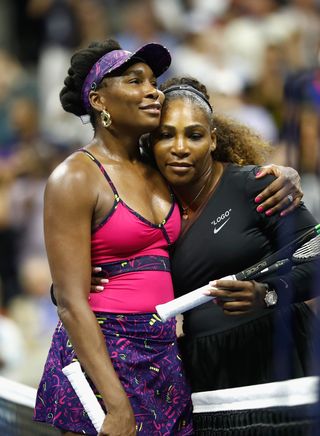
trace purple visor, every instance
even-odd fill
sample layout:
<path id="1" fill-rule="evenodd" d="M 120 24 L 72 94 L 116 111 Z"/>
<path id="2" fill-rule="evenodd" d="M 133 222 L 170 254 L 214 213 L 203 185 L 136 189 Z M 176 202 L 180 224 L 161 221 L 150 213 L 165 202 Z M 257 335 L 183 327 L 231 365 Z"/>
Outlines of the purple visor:
<path id="1" fill-rule="evenodd" d="M 159 76 L 167 70 L 171 63 L 171 57 L 167 48 L 157 43 L 150 43 L 145 45 L 133 53 L 125 50 L 114 50 L 104 55 L 93 65 L 84 82 L 82 89 L 82 102 L 88 114 L 91 107 L 89 99 L 89 94 L 91 90 L 95 90 L 98 85 L 103 79 L 107 75 L 122 66 L 132 58 L 137 58 L 137 62 L 145 62 L 151 68 L 157 78 Z"/>

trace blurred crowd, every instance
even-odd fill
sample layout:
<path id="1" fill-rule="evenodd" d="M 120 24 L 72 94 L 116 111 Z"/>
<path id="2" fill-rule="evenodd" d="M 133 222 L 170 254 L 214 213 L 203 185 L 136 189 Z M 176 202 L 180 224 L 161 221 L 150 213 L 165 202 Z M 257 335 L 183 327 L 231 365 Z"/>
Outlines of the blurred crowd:
<path id="1" fill-rule="evenodd" d="M 46 259 L 42 225 L 43 192 L 47 177 L 56 165 L 69 154 L 90 140 L 93 132 L 91 126 L 84 120 L 65 113 L 60 106 L 59 95 L 68 66 L 71 53 L 92 41 L 115 37 L 125 49 L 133 51 L 146 42 L 160 42 L 169 48 L 173 56 L 173 64 L 161 80 L 174 75 L 191 75 L 203 81 L 211 92 L 214 109 L 250 126 L 273 145 L 272 162 L 292 166 L 301 173 L 305 202 L 320 222 L 320 0 L 14 0 L 0 0 L 0 374 L 33 386 L 37 385 L 57 317 L 56 311 L 49 298 L 50 274 Z"/>

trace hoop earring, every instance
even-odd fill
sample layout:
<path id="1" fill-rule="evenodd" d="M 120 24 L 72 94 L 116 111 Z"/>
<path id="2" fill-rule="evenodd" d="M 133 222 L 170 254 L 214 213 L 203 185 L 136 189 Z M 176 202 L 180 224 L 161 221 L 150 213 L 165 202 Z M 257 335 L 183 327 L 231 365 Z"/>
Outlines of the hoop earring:
<path id="1" fill-rule="evenodd" d="M 109 112 L 104 109 L 103 109 L 100 114 L 102 123 L 105 128 L 108 128 L 112 123 L 111 117 Z"/>

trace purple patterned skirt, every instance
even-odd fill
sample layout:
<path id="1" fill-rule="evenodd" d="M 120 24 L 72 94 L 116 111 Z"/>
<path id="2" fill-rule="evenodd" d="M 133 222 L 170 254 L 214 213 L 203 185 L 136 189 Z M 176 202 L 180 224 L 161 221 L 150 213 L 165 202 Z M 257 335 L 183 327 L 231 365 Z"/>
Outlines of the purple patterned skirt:
<path id="1" fill-rule="evenodd" d="M 137 434 L 147 436 L 192 435 L 192 407 L 190 390 L 186 382 L 177 348 L 175 325 L 175 319 L 163 324 L 155 314 L 127 314 L 123 315 L 106 313 L 95 313 L 103 333 L 111 360 L 129 398 L 135 414 L 137 427 Z M 64 430 L 82 434 L 93 435 L 97 434 L 68 380 L 62 372 L 62 368 L 76 359 L 75 352 L 64 328 L 60 321 L 55 331 L 41 381 L 38 390 L 34 415 L 34 420 L 43 422 Z M 103 406 L 100 396 L 89 380 L 101 405 Z"/>

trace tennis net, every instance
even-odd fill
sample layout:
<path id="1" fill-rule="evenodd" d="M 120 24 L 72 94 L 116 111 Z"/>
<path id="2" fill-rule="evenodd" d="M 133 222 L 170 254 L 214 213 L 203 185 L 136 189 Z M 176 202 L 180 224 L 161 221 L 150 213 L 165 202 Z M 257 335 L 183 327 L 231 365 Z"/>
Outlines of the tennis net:
<path id="1" fill-rule="evenodd" d="M 315 436 L 320 435 L 319 419 L 320 413 L 319 406 L 319 377 L 314 376 L 280 382 L 198 393 L 192 395 L 194 410 L 195 435 L 200 436 Z M 32 417 L 36 394 L 36 389 L 0 377 L 0 436 L 57 436 L 61 433 L 49 426 L 33 422 Z"/>
<path id="2" fill-rule="evenodd" d="M 0 436 L 57 436 L 61 434 L 55 429 L 43 424 L 34 422 L 32 420 L 33 410 L 35 402 L 36 392 L 34 388 L 0 377 Z"/>

